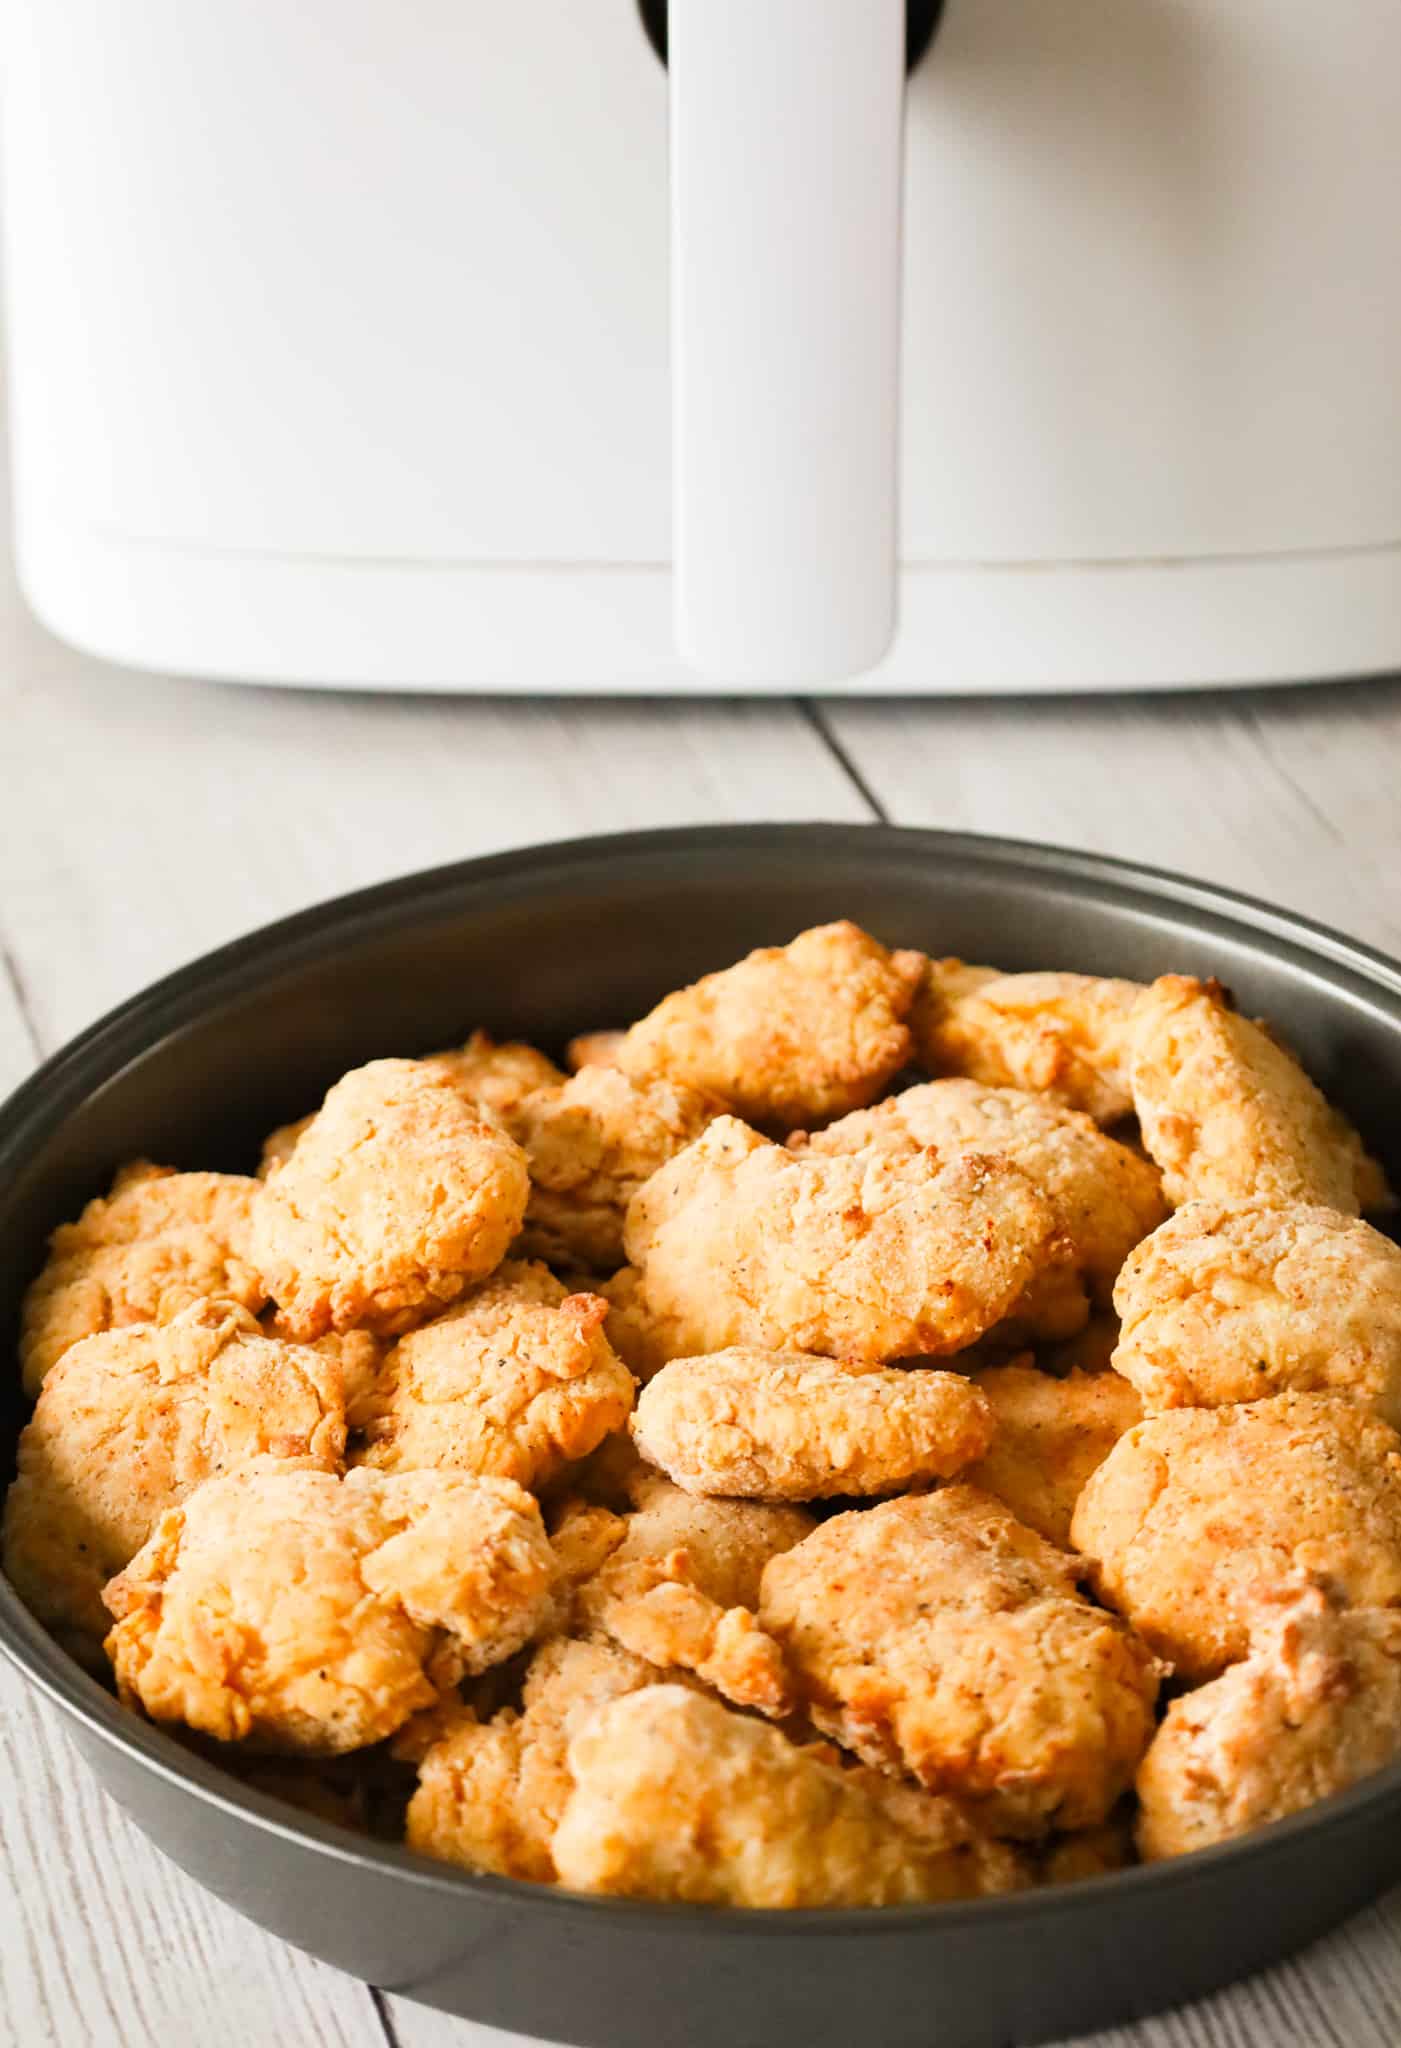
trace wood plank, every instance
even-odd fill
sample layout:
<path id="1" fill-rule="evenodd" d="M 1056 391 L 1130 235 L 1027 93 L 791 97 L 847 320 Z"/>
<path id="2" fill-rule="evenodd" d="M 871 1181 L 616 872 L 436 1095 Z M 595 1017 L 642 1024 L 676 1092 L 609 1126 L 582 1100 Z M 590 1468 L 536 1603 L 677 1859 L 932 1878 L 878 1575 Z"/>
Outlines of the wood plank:
<path id="1" fill-rule="evenodd" d="M 1401 851 L 1401 805 L 1396 796 L 1394 763 L 1401 755 L 1401 682 L 1384 682 L 1170 699 L 976 700 L 897 704 L 849 701 L 823 708 L 834 736 L 893 821 L 1048 840 L 1177 869 L 1284 904 L 1401 953 L 1401 897 L 1392 883 Z"/>
<path id="2" fill-rule="evenodd" d="M 632 827 L 759 818 L 861 818 L 866 812 L 839 767 L 800 715 L 785 704 L 603 704 L 329 696 L 194 685 L 112 673 L 78 659 L 32 683 L 20 663 L 0 665 L 0 720 L 17 773 L 0 816 L 1 932 L 27 985 L 38 1029 L 51 1046 L 151 979 L 244 930 L 324 897 L 420 867 L 519 844 Z"/>
<path id="3" fill-rule="evenodd" d="M 0 1671 L 0 1738 L 7 1783 L 0 1809 L 0 1861 L 7 1901 L 0 1923 L 0 2038 L 26 2048 L 41 2042 L 59 2048 L 301 2048 L 384 2048 L 384 2032 L 367 1989 L 275 1940 L 195 1886 L 154 1850 L 78 1765 L 54 1718 L 7 1664 Z"/>

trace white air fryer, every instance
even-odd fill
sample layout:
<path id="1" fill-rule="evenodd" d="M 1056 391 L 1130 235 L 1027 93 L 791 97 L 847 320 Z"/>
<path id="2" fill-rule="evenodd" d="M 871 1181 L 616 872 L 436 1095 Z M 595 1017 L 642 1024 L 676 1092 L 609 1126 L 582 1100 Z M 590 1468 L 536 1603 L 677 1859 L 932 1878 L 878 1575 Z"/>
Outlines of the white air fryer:
<path id="1" fill-rule="evenodd" d="M 139 666 L 291 684 L 626 691 L 836 685 L 905 692 L 1182 686 L 1339 676 L 1401 667 L 1401 6 L 1376 0 L 954 0 L 812 0 L 670 1 L 498 0 L 9 0 L 3 188 L 18 551 L 23 586 L 40 617 L 71 642 Z"/>

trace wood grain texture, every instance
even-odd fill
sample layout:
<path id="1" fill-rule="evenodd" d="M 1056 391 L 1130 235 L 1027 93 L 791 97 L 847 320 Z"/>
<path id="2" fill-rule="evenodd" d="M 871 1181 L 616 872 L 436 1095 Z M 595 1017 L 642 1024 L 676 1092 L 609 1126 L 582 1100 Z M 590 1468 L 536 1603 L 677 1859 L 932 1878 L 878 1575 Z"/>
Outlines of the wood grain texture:
<path id="1" fill-rule="evenodd" d="M 1279 902 L 1401 953 L 1401 895 L 1394 882 L 1401 845 L 1397 768 L 1401 758 L 1401 681 L 1171 698 L 947 701 L 939 703 L 845 702 L 823 712 L 838 743 L 887 816 L 897 822 L 990 832 L 1062 843 L 1172 868 Z"/>

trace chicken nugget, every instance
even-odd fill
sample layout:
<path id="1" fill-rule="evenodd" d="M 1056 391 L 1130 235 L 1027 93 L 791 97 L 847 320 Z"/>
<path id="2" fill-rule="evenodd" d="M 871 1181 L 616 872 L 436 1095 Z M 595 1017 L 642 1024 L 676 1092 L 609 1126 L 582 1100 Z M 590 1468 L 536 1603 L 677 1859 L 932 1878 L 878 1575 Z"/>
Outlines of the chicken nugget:
<path id="1" fill-rule="evenodd" d="M 669 1364 L 643 1391 L 632 1430 L 643 1455 L 690 1493 L 791 1501 L 890 1493 L 955 1473 L 988 1450 L 995 1428 L 988 1401 L 960 1374 L 921 1368 L 896 1368 L 741 1347 Z"/>
<path id="2" fill-rule="evenodd" d="M 357 1326 L 393 1335 L 424 1321 L 495 1269 L 521 1225 L 529 1193 L 528 1168 L 519 1146 L 493 1124 L 474 1117 L 449 1079 L 420 1062 L 381 1059 L 346 1075 L 336 1085 L 290 1157 L 261 1183 L 253 1206 L 253 1254 L 287 1331 L 304 1341 Z"/>
<path id="3" fill-rule="evenodd" d="M 258 1179 L 264 1180 L 290 1157 L 301 1137 L 314 1121 L 314 1111 L 276 1128 L 263 1140 L 257 1174 Z"/>
<path id="4" fill-rule="evenodd" d="M 1174 1206 L 1195 1200 L 1323 1205 L 1353 1216 L 1385 1194 L 1384 1178 L 1347 1120 L 1332 1108 L 1294 1058 L 1259 1025 L 1237 1014 L 1219 985 L 1167 974 L 1146 989 L 1134 1011 L 1132 1084 L 1144 1145 L 1162 1170 L 1164 1191 Z"/>
<path id="5" fill-rule="evenodd" d="M 1001 1156 L 1019 1167 L 1051 1203 L 1067 1247 L 1066 1257 L 1102 1307 L 1110 1302 L 1116 1277 L 1128 1252 L 1167 1215 L 1156 1167 L 1102 1132 L 1091 1118 L 1045 1097 L 965 1079 L 944 1079 L 912 1087 L 870 1110 L 856 1112 L 803 1142 L 814 1153 L 882 1151 L 899 1154 L 931 1148 L 945 1161 L 970 1151 Z M 1012 1314 L 1026 1313 L 1021 1303 Z"/>
<path id="6" fill-rule="evenodd" d="M 46 1377 L 35 1411 L 19 1439 L 17 1476 L 7 1495 L 4 1520 L 4 1568 L 22 1599 L 50 1628 L 77 1636 L 84 1657 L 99 1647 L 109 1622 L 101 1597 L 103 1585 L 135 1556 L 165 1510 L 181 1502 L 202 1480 L 264 1454 L 309 1458 L 329 1470 L 338 1466 L 345 1439 L 344 1401 L 338 1366 L 315 1350 L 273 1340 L 234 1302 L 197 1302 L 164 1325 L 132 1325 L 99 1333 L 69 1348 Z"/>
<path id="7" fill-rule="evenodd" d="M 1142 1418 L 1142 1406 L 1133 1385 L 1113 1371 L 1091 1374 L 1073 1371 L 1060 1379 L 1024 1361 L 988 1368 L 975 1375 L 974 1383 L 990 1405 L 994 1428 L 990 1449 L 962 1475 L 969 1482 L 998 1497 L 1026 1525 L 1062 1548 L 1069 1547 L 1072 1516 L 1081 1490 L 1121 1436 Z"/>
<path id="8" fill-rule="evenodd" d="M 76 1222 L 61 1224 L 51 1236 L 48 1261 L 29 1289 L 23 1305 L 20 1352 L 24 1392 L 36 1398 L 47 1372 L 71 1345 L 106 1330 L 169 1318 L 195 1302 L 219 1297 L 257 1313 L 268 1297 L 250 1252 L 251 1216 L 258 1183 L 250 1178 L 213 1173 L 184 1173 L 138 1161 L 120 1172 L 108 1196 L 90 1201 Z"/>
<path id="9" fill-rule="evenodd" d="M 513 1654 L 554 1617 L 557 1567 L 535 1500 L 510 1481 L 445 1472 L 331 1474 L 285 1463 L 258 1465 L 207 1482 L 159 1519 L 149 1540 L 103 1596 L 115 1622 L 106 1643 L 123 1700 L 159 1722 L 180 1722 L 220 1740 L 312 1755 L 343 1753 L 390 1737 L 412 1714 L 445 1698 L 457 1681 Z"/>
<path id="10" fill-rule="evenodd" d="M 626 1034 L 622 1029 L 607 1029 L 581 1034 L 570 1040 L 566 1050 L 566 1063 L 570 1072 L 576 1074 L 586 1067 L 597 1066 L 616 1067 L 618 1054 Z"/>
<path id="11" fill-rule="evenodd" d="M 785 947 L 760 948 L 735 965 L 671 994 L 629 1030 L 615 1056 L 624 1071 L 638 1077 L 665 1075 L 719 1099 L 741 1118 L 774 1132 L 814 1126 L 872 1102 L 912 1055 L 912 1040 L 905 1024 L 926 964 L 918 952 L 891 952 L 851 922 L 844 921 L 807 930 Z"/>
<path id="12" fill-rule="evenodd" d="M 1401 1426 L 1401 1250 L 1369 1225 L 1322 1206 L 1191 1202 L 1138 1247 L 1124 1267 L 1114 1296 L 1123 1322 L 1114 1366 L 1137 1386 L 1147 1411 L 1252 1401 L 1286 1391 L 1351 1394 L 1395 1426 Z"/>
<path id="13" fill-rule="evenodd" d="M 1087 1880 L 1113 1874 L 1132 1865 L 1136 1860 L 1133 1824 L 1128 1807 L 1121 1807 L 1100 1827 L 1061 1835 L 1048 1842 L 1040 1860 L 1039 1879 L 1043 1885 L 1058 1885 Z"/>
<path id="14" fill-rule="evenodd" d="M 1159 1669 L 1149 1651 L 1121 1622 L 1091 1605 L 1075 1591 L 1079 1563 L 1024 1526 L 993 1496 L 961 1483 L 833 1518 L 765 1569 L 759 1607 L 760 1623 L 784 1648 L 800 1701 L 817 1727 L 879 1769 L 912 1775 L 929 1790 L 954 1795 L 989 1832 L 1019 1836 L 1098 1825 L 1127 1788 L 1152 1732 Z"/>
<path id="15" fill-rule="evenodd" d="M 663 1672 L 611 1642 L 557 1638 L 539 1647 L 526 1674 L 520 1711 L 506 1709 L 484 1722 L 457 1702 L 404 1729 L 398 1747 L 418 1762 L 419 1780 L 406 1812 L 406 1842 L 412 1850 L 471 1869 L 543 1883 L 556 1880 L 552 1840 L 575 1783 L 567 1763 L 571 1730 L 588 1712 L 628 1693 L 666 1682 Z"/>
<path id="16" fill-rule="evenodd" d="M 612 1345 L 639 1383 L 645 1385 L 664 1365 L 685 1354 L 684 1331 L 673 1319 L 663 1317 L 649 1301 L 640 1268 L 625 1265 L 609 1278 L 598 1283 L 597 1292 L 609 1304 L 606 1332 Z"/>
<path id="17" fill-rule="evenodd" d="M 1088 1561 L 1096 1592 L 1132 1621 L 1150 1645 L 1190 1681 L 1208 1680 L 1245 1655 L 1256 1600 L 1303 1574 L 1318 1574 L 1345 1604 L 1361 1607 L 1401 1606 L 1401 1436 L 1348 1397 L 1286 1393 L 1247 1405 L 1173 1410 L 1149 1417 L 1125 1434 L 1090 1478 L 1075 1508 L 1071 1540 Z"/>
<path id="18" fill-rule="evenodd" d="M 721 1110 L 718 1104 L 689 1086 L 663 1078 L 637 1081 L 612 1067 L 593 1065 L 559 1086 L 530 1093 L 514 1114 L 508 1127 L 526 1152 L 532 1187 L 519 1250 L 555 1264 L 607 1272 L 623 1261 L 623 1219 L 631 1197 L 656 1170 L 699 1135 Z"/>
<path id="19" fill-rule="evenodd" d="M 530 1095 L 539 1090 L 558 1087 L 567 1077 L 548 1057 L 529 1044 L 519 1041 L 497 1042 L 486 1031 L 478 1030 L 460 1047 L 430 1055 L 421 1064 L 449 1079 L 471 1111 L 513 1133 L 515 1118 Z"/>
<path id="20" fill-rule="evenodd" d="M 772 1145 L 734 1118 L 724 1117 L 651 1178 L 629 1206 L 625 1235 L 629 1256 L 641 1269 L 648 1308 L 674 1335 L 684 1356 L 749 1345 L 871 1360 L 943 1355 L 963 1349 L 1001 1321 L 1036 1276 L 1060 1256 L 1058 1228 L 1052 1208 L 1021 1171 L 1004 1160 L 968 1152 L 943 1167 L 932 1154 L 822 1156 Z"/>
<path id="21" fill-rule="evenodd" d="M 1248 1655 L 1211 1683 L 1172 1702 L 1137 1775 L 1139 1851 L 1149 1860 L 1189 1853 L 1289 1816 L 1379 1770 L 1401 1754 L 1401 1611 L 1340 1609 L 1319 1586 L 1283 1590 L 1275 1604 L 1257 1614 Z"/>
<path id="22" fill-rule="evenodd" d="M 608 1636 L 655 1667 L 693 1672 L 728 1698 L 776 1717 L 791 1711 L 792 1699 L 783 1658 L 754 1617 L 763 1571 L 770 1559 L 804 1540 L 815 1524 L 799 1507 L 696 1498 L 657 1475 L 635 1484 L 636 1511 L 625 1519 L 621 1540 L 598 1570 L 576 1589 L 572 1617 L 577 1628 Z"/>
<path id="23" fill-rule="evenodd" d="M 590 1294 L 572 1294 L 541 1264 L 510 1260 L 456 1306 L 397 1340 L 372 1387 L 356 1407 L 356 1422 L 366 1441 L 351 1462 L 387 1472 L 430 1467 L 498 1475 L 531 1488 L 552 1478 L 570 1461 L 584 1456 L 627 1420 L 635 1383 L 602 1334 L 607 1304 Z"/>
<path id="24" fill-rule="evenodd" d="M 781 1733 L 683 1688 L 662 1685 L 630 1693 L 583 1716 L 568 1747 L 573 1785 L 552 1845 L 561 1882 L 578 1890 L 709 1904 L 768 1908 L 878 1905 L 976 1896 L 987 1887 L 986 1867 L 954 1815 L 947 1844 L 902 1827 L 860 1784 L 827 1760 L 795 1746 Z"/>
<path id="25" fill-rule="evenodd" d="M 1108 1125 L 1131 1113 L 1130 1019 L 1141 985 L 1129 981 L 1054 971 L 1010 974 L 948 958 L 930 961 L 910 1020 L 920 1065 L 936 1076 L 953 1075 L 996 1086 L 1007 1085 L 1044 1095 Z"/>

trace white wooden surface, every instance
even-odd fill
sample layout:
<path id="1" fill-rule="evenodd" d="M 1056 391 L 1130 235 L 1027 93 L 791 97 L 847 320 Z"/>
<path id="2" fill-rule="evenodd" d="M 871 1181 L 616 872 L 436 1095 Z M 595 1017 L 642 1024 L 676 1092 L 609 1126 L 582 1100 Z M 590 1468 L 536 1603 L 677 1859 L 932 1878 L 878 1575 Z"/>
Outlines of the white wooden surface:
<path id="1" fill-rule="evenodd" d="M 0 1083 L 7 1084 L 110 1004 L 179 962 L 250 926 L 336 891 L 443 859 L 545 837 L 653 823 L 773 817 L 889 818 L 1012 832 L 1147 858 L 1276 897 L 1401 952 L 1401 900 L 1389 888 L 1401 854 L 1401 808 L 1395 796 L 1401 689 L 1386 685 L 1229 699 L 1126 702 L 793 705 L 505 703 L 243 692 L 117 673 L 58 646 L 33 624 L 7 581 L 0 585 Z M 84 1779 L 55 1723 L 6 1669 L 0 1689 L 0 2042 L 97 2048 L 506 2048 L 505 2038 L 375 1993 L 260 1934 L 167 1865 Z M 1096 2048 L 1391 2048 L 1401 2041 L 1401 1894 L 1394 1895 L 1302 1960 L 1195 2008 L 1097 2038 Z"/>

